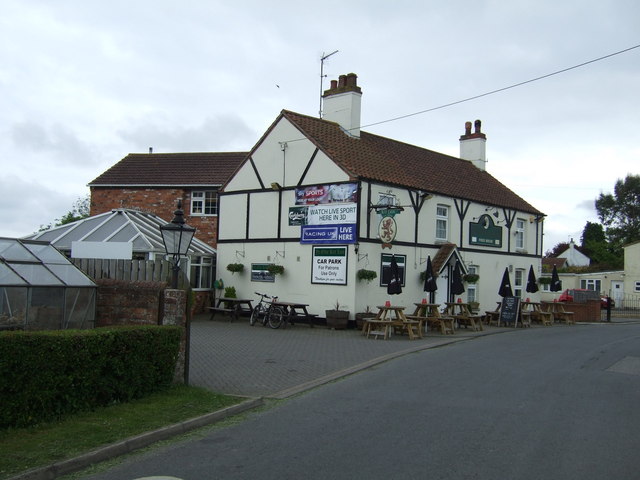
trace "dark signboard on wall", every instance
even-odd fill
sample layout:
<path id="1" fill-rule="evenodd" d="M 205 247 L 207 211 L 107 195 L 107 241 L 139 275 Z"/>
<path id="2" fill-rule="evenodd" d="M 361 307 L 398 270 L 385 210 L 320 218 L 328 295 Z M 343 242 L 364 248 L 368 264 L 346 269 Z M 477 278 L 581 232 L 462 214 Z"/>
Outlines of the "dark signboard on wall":
<path id="1" fill-rule="evenodd" d="M 469 242 L 471 245 L 475 245 L 499 248 L 502 247 L 502 227 L 496 226 L 491 216 L 487 214 L 485 214 L 479 217 L 478 222 L 469 222 Z"/>

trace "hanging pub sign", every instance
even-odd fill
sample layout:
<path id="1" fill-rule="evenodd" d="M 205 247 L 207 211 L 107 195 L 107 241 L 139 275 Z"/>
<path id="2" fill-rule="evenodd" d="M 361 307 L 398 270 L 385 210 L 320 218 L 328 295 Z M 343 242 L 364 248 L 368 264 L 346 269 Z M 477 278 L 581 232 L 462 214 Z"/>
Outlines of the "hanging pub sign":
<path id="1" fill-rule="evenodd" d="M 331 184 L 300 188 L 296 188 L 295 193 L 296 201 L 296 205 L 309 205 L 339 203 L 352 203 L 357 202 L 357 198 L 358 184 L 354 183 L 346 183 L 342 184 Z"/>
<path id="2" fill-rule="evenodd" d="M 479 218 L 477 223 L 473 222 L 469 222 L 469 242 L 471 245 L 475 245 L 499 248 L 502 248 L 502 227 L 496 226 L 493 221 L 490 215 L 486 214 L 482 214 Z"/>
<path id="3" fill-rule="evenodd" d="M 378 230 L 378 235 L 383 245 L 381 246 L 384 248 L 386 247 L 391 248 L 391 243 L 395 239 L 397 231 L 397 225 L 395 219 L 391 216 L 387 216 L 382 218 L 379 225 Z"/>
<path id="4" fill-rule="evenodd" d="M 346 246 L 335 246 L 333 247 L 313 247 L 312 262 L 312 283 L 319 284 L 326 284 L 347 285 L 347 252 L 348 250 Z"/>

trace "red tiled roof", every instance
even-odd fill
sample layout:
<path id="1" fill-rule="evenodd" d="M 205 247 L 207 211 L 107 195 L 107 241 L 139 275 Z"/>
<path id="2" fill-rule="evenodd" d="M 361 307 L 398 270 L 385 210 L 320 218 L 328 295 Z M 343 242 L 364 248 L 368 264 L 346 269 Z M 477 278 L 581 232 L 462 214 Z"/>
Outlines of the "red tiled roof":
<path id="1" fill-rule="evenodd" d="M 153 185 L 174 186 L 221 185 L 227 181 L 248 154 L 248 152 L 202 152 L 198 153 L 169 153 L 129 154 L 91 182 L 88 186 L 140 186 Z"/>
<path id="2" fill-rule="evenodd" d="M 557 268 L 561 268 L 564 267 L 567 260 L 566 258 L 554 257 L 543 257 L 541 261 L 542 261 L 542 266 L 548 266 L 550 270 L 554 264 Z"/>
<path id="3" fill-rule="evenodd" d="M 283 110 L 280 116 L 287 119 L 293 124 L 321 150 L 348 174 L 354 179 L 369 180 L 392 184 L 456 198 L 470 200 L 485 204 L 508 208 L 538 215 L 542 213 L 485 171 L 480 170 L 469 161 L 361 131 L 360 138 L 352 137 L 344 132 L 336 123 Z"/>

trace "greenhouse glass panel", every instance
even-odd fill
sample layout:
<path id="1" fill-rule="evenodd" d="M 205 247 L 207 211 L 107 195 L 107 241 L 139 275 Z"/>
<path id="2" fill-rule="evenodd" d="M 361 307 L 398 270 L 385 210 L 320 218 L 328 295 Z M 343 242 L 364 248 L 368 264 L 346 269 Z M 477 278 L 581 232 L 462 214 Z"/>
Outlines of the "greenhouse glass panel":
<path id="1" fill-rule="evenodd" d="M 11 265 L 13 269 L 31 285 L 47 285 L 56 286 L 61 285 L 60 280 L 53 275 L 50 271 L 41 264 L 24 264 L 16 263 Z"/>
<path id="2" fill-rule="evenodd" d="M 67 258 L 57 250 L 50 245 L 36 244 L 27 244 L 23 245 L 28 249 L 44 263 L 47 264 L 68 264 L 69 262 Z"/>
<path id="3" fill-rule="evenodd" d="M 19 261 L 38 262 L 38 259 L 19 243 L 11 239 L 0 239 L 0 257 L 8 262 L 13 261 Z"/>
<path id="4" fill-rule="evenodd" d="M 67 285 L 78 286 L 92 286 L 93 282 L 75 267 L 72 265 L 53 265 L 49 264 L 48 267 L 51 271 Z"/>
<path id="5" fill-rule="evenodd" d="M 26 285 L 25 281 L 5 264 L 0 263 L 0 285 Z"/>

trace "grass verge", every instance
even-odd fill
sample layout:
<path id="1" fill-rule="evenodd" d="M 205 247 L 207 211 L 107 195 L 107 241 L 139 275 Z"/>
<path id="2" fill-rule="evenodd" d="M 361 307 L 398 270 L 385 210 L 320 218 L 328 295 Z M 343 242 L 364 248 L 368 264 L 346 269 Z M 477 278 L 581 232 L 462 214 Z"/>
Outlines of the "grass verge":
<path id="1" fill-rule="evenodd" d="M 66 417 L 62 420 L 19 429 L 5 429 L 0 431 L 0 479 L 5 479 L 30 469 L 43 466 L 74 457 L 92 450 L 124 439 L 221 409 L 242 402 L 242 398 L 216 394 L 201 388 L 178 385 L 167 390 L 129 403 L 115 405 Z"/>

